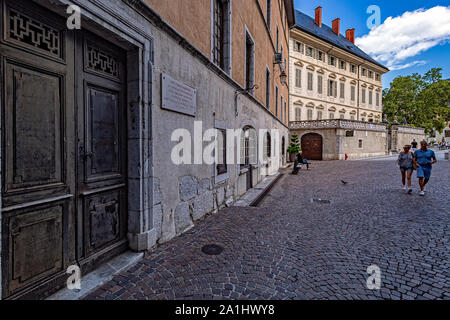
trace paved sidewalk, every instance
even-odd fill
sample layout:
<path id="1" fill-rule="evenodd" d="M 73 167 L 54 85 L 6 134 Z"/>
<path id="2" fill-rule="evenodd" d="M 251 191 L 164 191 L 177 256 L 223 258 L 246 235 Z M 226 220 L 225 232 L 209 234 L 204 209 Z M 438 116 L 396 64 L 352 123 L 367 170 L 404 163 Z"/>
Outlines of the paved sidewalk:
<path id="1" fill-rule="evenodd" d="M 436 165 L 425 197 L 418 197 L 417 178 L 414 178 L 415 191 L 413 195 L 407 195 L 400 188 L 400 175 L 396 165 L 385 161 L 329 162 L 314 162 L 311 171 L 301 170 L 298 176 L 287 175 L 282 178 L 257 208 L 232 207 L 210 217 L 183 235 L 147 253 L 142 260 L 87 297 L 89 299 L 443 299 L 450 300 L 450 161 L 441 161 Z M 381 268 L 381 290 L 370 290 L 366 288 L 367 268 L 372 264 Z M 225 249 L 218 257 L 202 254 L 201 247 L 211 243 L 220 245 Z"/>

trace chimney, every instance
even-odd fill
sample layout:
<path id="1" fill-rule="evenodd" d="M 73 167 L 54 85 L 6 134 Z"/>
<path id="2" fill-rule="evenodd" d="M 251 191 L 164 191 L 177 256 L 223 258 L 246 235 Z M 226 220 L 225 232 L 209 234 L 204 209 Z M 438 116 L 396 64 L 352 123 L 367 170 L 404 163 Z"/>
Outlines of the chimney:
<path id="1" fill-rule="evenodd" d="M 336 19 L 332 21 L 332 29 L 338 36 L 340 33 L 340 20 L 341 19 L 337 18 Z"/>
<path id="2" fill-rule="evenodd" d="M 323 7 L 319 6 L 315 9 L 315 22 L 320 28 L 322 25 L 322 8 Z"/>
<path id="3" fill-rule="evenodd" d="M 346 32 L 346 39 L 353 43 L 354 45 L 355 39 L 355 29 L 353 28 L 351 29 L 347 29 Z"/>

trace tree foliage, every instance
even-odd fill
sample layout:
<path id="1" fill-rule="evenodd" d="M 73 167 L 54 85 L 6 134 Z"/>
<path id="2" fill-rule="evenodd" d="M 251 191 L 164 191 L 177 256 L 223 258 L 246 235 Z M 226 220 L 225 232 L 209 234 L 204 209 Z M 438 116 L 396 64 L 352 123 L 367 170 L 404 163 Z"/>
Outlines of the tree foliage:
<path id="1" fill-rule="evenodd" d="M 384 100 L 383 112 L 391 122 L 395 120 L 395 115 L 400 123 L 405 119 L 408 124 L 418 127 L 424 127 L 427 133 L 434 129 L 441 133 L 450 119 L 450 110 L 449 106 L 450 100 L 450 81 L 442 79 L 442 68 L 433 68 L 423 75 L 414 72 L 412 75 L 396 77 L 391 84 L 389 89 L 383 90 L 383 102 Z"/>
<path id="2" fill-rule="evenodd" d="M 293 133 L 290 138 L 290 144 L 287 150 L 290 154 L 296 154 L 300 152 L 301 150 L 300 145 L 299 138 L 297 134 Z"/>

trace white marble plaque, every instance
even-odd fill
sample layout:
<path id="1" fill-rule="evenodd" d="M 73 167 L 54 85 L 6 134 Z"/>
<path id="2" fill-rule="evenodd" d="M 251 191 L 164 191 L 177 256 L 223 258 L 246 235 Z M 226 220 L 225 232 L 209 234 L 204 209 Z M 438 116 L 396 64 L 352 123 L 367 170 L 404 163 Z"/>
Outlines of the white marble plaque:
<path id="1" fill-rule="evenodd" d="M 174 111 L 192 116 L 196 116 L 196 104 L 197 90 L 190 87 L 182 83 L 163 73 L 161 81 L 162 85 L 162 108 L 168 110 Z"/>

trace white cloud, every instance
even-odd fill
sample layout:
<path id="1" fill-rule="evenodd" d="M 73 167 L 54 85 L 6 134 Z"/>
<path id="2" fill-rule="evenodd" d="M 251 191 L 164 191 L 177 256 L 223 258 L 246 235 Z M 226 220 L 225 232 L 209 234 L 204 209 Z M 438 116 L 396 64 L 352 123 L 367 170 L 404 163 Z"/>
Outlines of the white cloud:
<path id="1" fill-rule="evenodd" d="M 404 69 L 417 65 L 423 65 L 427 63 L 427 61 L 421 60 L 417 61 L 414 61 L 409 63 L 401 64 L 396 64 L 389 66 L 390 70 L 399 70 Z"/>
<path id="2" fill-rule="evenodd" d="M 426 10 L 420 9 L 411 12 L 406 12 L 397 17 L 389 17 L 379 26 L 371 30 L 369 34 L 356 39 L 356 44 L 364 51 L 380 62 L 384 64 L 392 70 L 398 70 L 426 63 L 422 60 L 404 63 L 406 59 L 414 57 L 431 48 L 437 45 L 445 43 L 450 39 L 450 7 L 438 6 Z"/>

